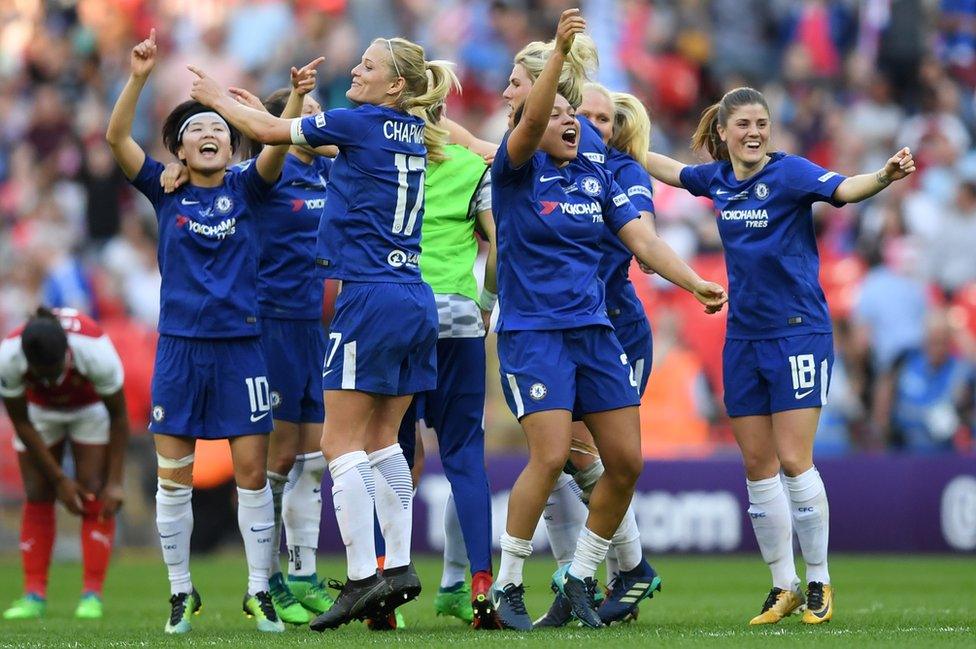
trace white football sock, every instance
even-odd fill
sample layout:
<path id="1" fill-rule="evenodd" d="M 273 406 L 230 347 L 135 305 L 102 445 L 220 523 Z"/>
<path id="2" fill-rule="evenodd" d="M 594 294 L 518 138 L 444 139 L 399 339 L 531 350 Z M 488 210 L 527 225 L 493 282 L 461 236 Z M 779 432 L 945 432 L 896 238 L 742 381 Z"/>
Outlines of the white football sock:
<path id="1" fill-rule="evenodd" d="M 575 552 L 579 533 L 585 522 L 588 512 L 587 508 L 582 502 L 580 488 L 571 476 L 561 472 L 546 503 L 543 514 L 550 545 L 554 557 L 559 567 L 571 563 Z"/>
<path id="2" fill-rule="evenodd" d="M 360 580 L 375 575 L 377 568 L 373 530 L 374 496 L 375 489 L 372 469 L 365 451 L 354 451 L 340 456 L 329 462 L 329 468 L 333 481 L 333 503 L 341 536 L 346 547 L 347 561 L 347 575 L 349 579 Z"/>
<path id="3" fill-rule="evenodd" d="M 280 572 L 280 560 L 279 556 L 280 550 L 282 522 L 282 503 L 283 493 L 287 477 L 275 472 L 267 471 L 266 473 L 268 482 L 272 495 L 273 508 L 275 528 L 273 534 L 273 540 L 271 545 L 270 574 L 273 575 Z"/>
<path id="4" fill-rule="evenodd" d="M 573 576 L 581 579 L 594 578 L 598 565 L 604 561 L 609 550 L 611 541 L 598 536 L 586 527 L 583 527 L 580 532 L 575 553 L 569 571 Z"/>
<path id="5" fill-rule="evenodd" d="M 521 585 L 523 581 L 523 568 L 525 559 L 531 555 L 532 551 L 531 540 L 521 539 L 503 533 L 500 538 L 501 556 L 499 571 L 494 584 L 501 589 L 510 584 Z"/>
<path id="6" fill-rule="evenodd" d="M 458 517 L 453 494 L 447 500 L 444 516 L 444 526 L 445 538 L 443 571 L 440 586 L 444 588 L 453 586 L 460 582 L 464 582 L 468 565 L 466 549 L 462 532 Z"/>
<path id="7" fill-rule="evenodd" d="M 376 486 L 375 501 L 376 514 L 386 546 L 384 569 L 390 569 L 407 565 L 410 561 L 410 545 L 412 530 L 413 485 L 410 470 L 399 444 L 397 443 L 369 454 L 369 463 L 373 471 L 374 481 Z"/>
<path id="8" fill-rule="evenodd" d="M 639 565 L 643 557 L 640 535 L 632 503 L 627 509 L 620 525 L 611 539 L 611 548 L 607 556 L 609 572 L 611 557 L 615 557 L 617 564 L 617 571 L 630 571 Z"/>
<path id="9" fill-rule="evenodd" d="M 321 451 L 297 455 L 288 477 L 282 502 L 282 516 L 288 549 L 289 575 L 296 576 L 311 576 L 316 574 L 316 552 L 318 545 L 321 517 L 321 495 L 322 481 L 327 465 Z"/>
<path id="10" fill-rule="evenodd" d="M 190 539 L 193 527 L 192 496 L 192 487 L 184 487 L 176 489 L 168 489 L 158 486 L 156 494 L 156 522 L 164 561 L 167 566 L 171 594 L 189 593 L 193 590 L 189 566 L 190 550 Z"/>
<path id="11" fill-rule="evenodd" d="M 789 492 L 793 522 L 806 566 L 806 582 L 830 583 L 827 560 L 829 528 L 829 507 L 824 485 L 816 467 L 812 467 L 796 477 L 785 476 L 785 481 Z"/>
<path id="12" fill-rule="evenodd" d="M 795 590 L 799 583 L 794 563 L 790 507 L 779 476 L 755 481 L 746 480 L 750 506 L 748 511 L 763 559 L 769 565 L 772 575 L 773 586 L 785 590 Z"/>
<path id="13" fill-rule="evenodd" d="M 261 489 L 252 490 L 237 488 L 238 498 L 238 517 L 239 527 L 243 538 L 248 566 L 248 594 L 253 595 L 268 590 L 274 532 L 275 528 L 273 499 L 270 487 L 267 482 Z"/>

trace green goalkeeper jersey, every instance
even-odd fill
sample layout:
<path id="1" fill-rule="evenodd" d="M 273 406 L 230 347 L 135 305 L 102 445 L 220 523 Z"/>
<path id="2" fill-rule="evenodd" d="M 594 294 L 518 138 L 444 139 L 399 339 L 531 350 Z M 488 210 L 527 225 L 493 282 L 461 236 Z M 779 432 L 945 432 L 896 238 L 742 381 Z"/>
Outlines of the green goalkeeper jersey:
<path id="1" fill-rule="evenodd" d="M 473 272 L 479 246 L 474 235 L 475 220 L 482 182 L 489 170 L 482 158 L 461 146 L 452 144 L 445 147 L 446 161 L 428 163 L 426 174 L 424 216 L 422 230 L 420 265 L 423 280 L 431 286 L 435 294 L 451 294 L 464 296 L 478 302 L 477 282 Z"/>

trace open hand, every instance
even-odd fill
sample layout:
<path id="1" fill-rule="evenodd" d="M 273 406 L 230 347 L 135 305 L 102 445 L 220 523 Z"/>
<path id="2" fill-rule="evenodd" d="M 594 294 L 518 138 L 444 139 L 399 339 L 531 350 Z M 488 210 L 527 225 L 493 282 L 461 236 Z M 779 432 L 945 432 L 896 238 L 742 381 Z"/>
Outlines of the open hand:
<path id="1" fill-rule="evenodd" d="M 189 175 L 186 166 L 180 163 L 172 162 L 166 165 L 160 177 L 160 184 L 166 194 L 172 193 L 184 184 L 189 180 Z"/>
<path id="2" fill-rule="evenodd" d="M 237 87 L 230 87 L 228 90 L 229 94 L 239 103 L 246 106 L 264 112 L 268 111 L 260 99 L 256 95 L 245 89 Z"/>

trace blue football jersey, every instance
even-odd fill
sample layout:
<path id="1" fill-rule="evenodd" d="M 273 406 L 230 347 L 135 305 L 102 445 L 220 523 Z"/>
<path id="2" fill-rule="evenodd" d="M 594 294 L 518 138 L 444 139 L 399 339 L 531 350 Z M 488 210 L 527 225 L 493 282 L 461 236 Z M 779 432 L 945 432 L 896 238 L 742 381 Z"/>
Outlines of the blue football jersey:
<path id="1" fill-rule="evenodd" d="M 159 225 L 158 261 L 162 278 L 159 332 L 167 335 L 198 338 L 228 338 L 260 335 L 257 293 L 258 241 L 254 223 L 256 214 L 270 195 L 273 186 L 262 180 L 254 165 L 226 171 L 221 187 L 207 188 L 187 184 L 166 195 L 158 182 L 164 166 L 147 155 L 143 167 L 131 183 L 154 205 Z"/>
<path id="2" fill-rule="evenodd" d="M 608 157 L 608 149 L 606 145 L 603 141 L 602 136 L 596 126 L 580 113 L 575 116 L 580 124 L 578 155 L 583 157 L 594 163 L 601 165 L 605 165 Z"/>
<path id="3" fill-rule="evenodd" d="M 258 273 L 258 297 L 261 316 L 282 319 L 322 319 L 323 279 L 315 272 L 315 250 L 317 235 L 325 205 L 326 187 L 333 161 L 328 158 L 317 156 L 307 165 L 293 155 L 287 154 L 282 174 L 265 206 L 260 210 L 257 224 L 261 248 Z"/>
<path id="4" fill-rule="evenodd" d="M 643 306 L 629 277 L 629 271 L 633 254 L 613 232 L 605 230 L 601 244 L 603 255 L 601 260 L 599 274 L 606 287 L 606 300 L 608 315 L 615 326 L 622 326 L 646 317 Z M 650 176 L 646 170 L 629 155 L 616 149 L 610 149 L 606 163 L 606 167 L 638 212 L 648 212 L 654 214 Z"/>
<path id="5" fill-rule="evenodd" d="M 492 203 L 497 226 L 499 305 L 498 331 L 567 329 L 592 325 L 610 325 L 604 301 L 604 287 L 598 276 L 601 236 L 608 227 L 614 233 L 639 214 L 605 168 L 580 157 L 572 164 L 559 169 L 544 152 L 538 151 L 517 170 L 509 162 L 506 134 L 492 164 Z"/>
<path id="6" fill-rule="evenodd" d="M 320 223 L 316 248 L 316 263 L 324 276 L 344 280 L 407 283 L 421 282 L 418 264 L 424 205 L 424 186 L 426 163 L 423 120 L 393 109 L 371 105 L 363 105 L 353 109 L 334 109 L 293 122 L 293 142 L 305 141 L 312 146 L 337 145 L 340 151 L 334 163 L 327 188 L 325 213 Z"/>
<path id="7" fill-rule="evenodd" d="M 813 333 L 830 333 L 832 329 L 825 297 L 819 282 L 819 260 L 811 208 L 815 201 L 832 201 L 833 192 L 846 177 L 826 170 L 801 157 L 776 152 L 759 173 L 745 180 L 736 179 L 729 161 L 683 167 L 680 176 L 681 184 L 692 194 L 712 198 L 724 250 L 729 282 L 728 338 L 755 340 Z"/>

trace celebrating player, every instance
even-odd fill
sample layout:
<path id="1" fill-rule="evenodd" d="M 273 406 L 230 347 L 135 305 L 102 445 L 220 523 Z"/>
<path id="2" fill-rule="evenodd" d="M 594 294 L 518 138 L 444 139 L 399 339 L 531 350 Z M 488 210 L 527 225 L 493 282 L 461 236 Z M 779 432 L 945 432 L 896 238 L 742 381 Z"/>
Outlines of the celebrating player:
<path id="1" fill-rule="evenodd" d="M 20 542 L 24 574 L 24 596 L 4 612 L 3 619 L 31 619 L 45 615 L 48 572 L 56 531 L 54 503 L 56 498 L 73 514 L 80 515 L 83 570 L 82 594 L 74 615 L 82 620 L 102 618 L 102 588 L 114 540 L 116 512 L 123 502 L 122 486 L 124 454 L 129 432 L 124 394 L 122 364 L 111 342 L 94 321 L 72 309 L 48 310 L 41 307 L 27 323 L 0 342 L 0 393 L 17 435 L 14 442 L 26 494 Z M 61 465 L 66 439 L 70 441 L 76 480 L 63 473 Z"/>
<path id="2" fill-rule="evenodd" d="M 422 585 L 410 560 L 413 491 L 410 471 L 397 440 L 400 424 L 414 393 L 436 388 L 437 313 L 432 290 L 422 280 L 418 266 L 426 155 L 437 155 L 447 133 L 431 123 L 433 109 L 441 104 L 456 79 L 448 63 L 425 60 L 423 48 L 406 40 L 381 38 L 369 45 L 355 69 L 346 97 L 360 105 L 354 109 L 335 109 L 302 119 L 284 120 L 237 104 L 200 71 L 191 96 L 216 109 L 251 138 L 271 144 L 337 145 L 339 150 L 326 192 L 326 210 L 317 245 L 316 262 L 326 276 L 343 281 L 329 335 L 330 345 L 323 371 L 324 405 L 328 413 L 321 442 L 333 481 L 334 507 L 347 554 L 348 579 L 331 609 L 312 621 L 312 629 L 320 631 L 368 616 L 384 618 L 419 594 Z M 372 533 L 374 504 L 386 545 L 385 568 L 379 576 Z"/>
<path id="3" fill-rule="evenodd" d="M 262 323 L 262 345 L 267 363 L 274 427 L 269 440 L 268 479 L 273 495 L 276 530 L 272 550 L 270 590 L 278 616 L 286 623 L 306 624 L 310 621 L 309 610 L 319 615 L 332 606 L 332 599 L 315 572 L 321 510 L 320 488 L 326 464 L 318 444 L 324 417 L 321 386 L 321 367 L 327 345 L 321 322 L 323 281 L 314 274 L 315 242 L 325 204 L 324 195 L 333 160 L 305 146 L 291 145 L 281 175 L 263 209 L 258 224 L 260 247 L 258 274 L 258 301 Z M 231 87 L 231 94 L 241 103 L 277 116 L 283 113 L 292 90 L 288 87 L 274 92 L 263 102 L 246 90 Z M 164 186 L 171 190 L 189 180 L 185 166 L 171 162 L 164 174 Z M 310 93 L 314 86 L 306 85 L 295 88 L 303 97 L 302 115 L 314 115 L 322 110 Z M 283 519 L 288 548 L 288 584 L 281 573 L 278 552 Z M 262 145 L 256 144 L 255 156 Z"/>
<path id="4" fill-rule="evenodd" d="M 220 115 L 194 100 L 181 103 L 168 116 L 162 129 L 163 141 L 171 153 L 188 167 L 189 183 L 172 194 L 165 194 L 158 182 L 164 166 L 147 155 L 130 134 L 136 103 L 156 60 L 155 29 L 148 38 L 132 49 L 131 75 L 115 105 L 106 137 L 124 174 L 155 206 L 160 231 L 159 262 L 162 277 L 160 331 L 152 387 L 152 422 L 158 464 L 157 525 L 171 587 L 171 611 L 164 630 L 170 634 L 190 631 L 190 615 L 198 611 L 202 602 L 189 573 L 189 542 L 193 523 L 191 503 L 195 439 L 229 439 L 238 494 L 238 518 L 249 569 L 243 611 L 256 618 L 258 631 L 283 631 L 283 626 L 274 609 L 268 583 L 274 521 L 272 494 L 265 475 L 271 422 L 271 400 L 257 310 L 257 247 L 254 218 L 267 199 L 282 170 L 287 147 L 266 147 L 250 166 L 227 171 L 227 165 L 241 137 Z M 301 114 L 301 96 L 294 92 L 288 106 L 289 114 Z M 314 71 L 308 65 L 299 72 L 307 83 L 314 83 Z"/>
<path id="5" fill-rule="evenodd" d="M 826 401 L 833 358 L 832 328 L 823 291 L 818 283 L 819 261 L 811 210 L 814 201 L 827 201 L 837 205 L 865 200 L 916 169 L 909 149 L 899 150 L 878 172 L 846 178 L 800 157 L 769 151 L 771 120 L 765 97 L 753 88 L 736 88 L 704 112 L 692 140 L 693 149 L 707 151 L 715 162 L 690 167 L 659 154 L 648 153 L 649 172 L 657 179 L 713 200 L 726 258 L 730 290 L 730 306 L 723 360 L 724 400 L 745 465 L 750 506 L 748 510 L 763 557 L 772 572 L 773 585 L 759 613 L 749 624 L 771 624 L 789 615 L 804 602 L 794 564 L 791 527 L 796 530 L 806 567 L 806 608 L 801 621 L 812 625 L 831 620 L 834 608 L 827 561 L 828 537 L 828 503 L 822 479 L 813 463 L 812 448 L 821 408 Z M 783 471 L 788 493 L 784 492 L 779 471 Z"/>
<path id="6" fill-rule="evenodd" d="M 502 625 L 526 631 L 533 627 L 525 608 L 521 566 L 532 551 L 530 540 L 548 496 L 570 453 L 572 414 L 579 413 L 593 433 L 606 469 L 594 488 L 586 525 L 580 534 L 573 562 L 557 571 L 552 582 L 570 602 L 574 613 L 587 627 L 603 626 L 594 606 L 595 574 L 630 502 L 641 465 L 637 382 L 607 319 L 602 282 L 598 280 L 599 244 L 604 228 L 611 227 L 639 259 L 666 278 L 694 293 L 710 312 L 718 311 L 727 298 L 721 286 L 702 280 L 659 239 L 635 221 L 640 215 L 604 168 L 577 153 L 580 129 L 572 103 L 557 94 L 558 79 L 576 36 L 586 28 L 577 8 L 562 13 L 557 31 L 555 47 L 498 150 L 492 166 L 493 204 L 498 225 L 499 355 L 502 384 L 510 407 L 521 423 L 529 445 L 529 463 L 512 488 L 505 534 L 501 537 L 502 562 L 491 594 Z"/>

